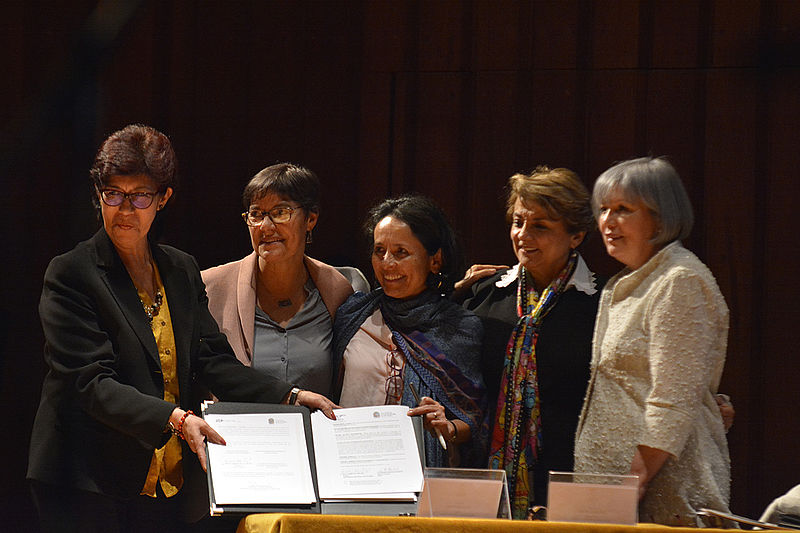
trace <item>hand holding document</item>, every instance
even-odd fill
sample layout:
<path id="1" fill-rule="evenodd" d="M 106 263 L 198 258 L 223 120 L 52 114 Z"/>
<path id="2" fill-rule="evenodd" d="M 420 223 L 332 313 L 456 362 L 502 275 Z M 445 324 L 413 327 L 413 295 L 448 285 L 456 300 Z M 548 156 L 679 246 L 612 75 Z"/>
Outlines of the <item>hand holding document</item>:
<path id="1" fill-rule="evenodd" d="M 407 498 L 422 489 L 423 479 L 422 469 L 412 421 L 407 415 L 408 407 L 399 404 L 336 410 L 336 420 L 330 420 L 317 411 L 311 415 L 320 499 L 368 499 L 380 496 L 385 497 Z"/>
<path id="2" fill-rule="evenodd" d="M 410 389 L 418 406 L 420 405 L 421 399 L 414 383 L 412 382 L 410 385 Z M 447 451 L 447 446 L 444 438 L 439 429 L 437 428 L 435 431 L 439 442 L 443 449 Z"/>

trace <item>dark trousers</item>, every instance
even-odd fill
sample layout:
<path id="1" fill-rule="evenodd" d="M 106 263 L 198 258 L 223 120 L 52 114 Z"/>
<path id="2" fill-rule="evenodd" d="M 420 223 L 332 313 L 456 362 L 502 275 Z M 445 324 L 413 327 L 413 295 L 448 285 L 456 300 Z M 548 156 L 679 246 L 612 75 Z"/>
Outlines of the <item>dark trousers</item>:
<path id="1" fill-rule="evenodd" d="M 30 484 L 33 501 L 38 511 L 41 533 L 184 533 L 235 532 L 238 520 L 230 518 L 207 517 L 195 524 L 189 524 L 179 521 L 180 494 L 172 498 L 163 497 L 158 488 L 160 497 L 156 498 L 141 495 L 130 499 L 121 499 L 68 487 L 53 485 L 32 480 Z"/>

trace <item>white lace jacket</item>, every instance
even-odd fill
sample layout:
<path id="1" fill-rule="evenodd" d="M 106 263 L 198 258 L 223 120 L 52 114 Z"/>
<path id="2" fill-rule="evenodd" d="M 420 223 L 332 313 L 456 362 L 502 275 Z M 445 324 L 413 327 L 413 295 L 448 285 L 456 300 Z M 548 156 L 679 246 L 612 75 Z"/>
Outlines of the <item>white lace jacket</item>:
<path id="1" fill-rule="evenodd" d="M 727 443 L 719 410 L 714 398 L 720 379 L 725 359 L 729 316 L 728 309 L 712 274 L 701 261 L 678 242 L 672 242 L 636 271 L 625 269 L 610 280 L 602 293 L 593 340 L 592 373 L 576 435 L 575 470 L 581 472 L 628 474 L 636 446 L 643 445 L 667 451 L 671 456 L 650 484 L 640 507 L 640 521 L 676 525 L 696 525 L 695 511 L 702 507 L 728 511 L 730 471 Z"/>

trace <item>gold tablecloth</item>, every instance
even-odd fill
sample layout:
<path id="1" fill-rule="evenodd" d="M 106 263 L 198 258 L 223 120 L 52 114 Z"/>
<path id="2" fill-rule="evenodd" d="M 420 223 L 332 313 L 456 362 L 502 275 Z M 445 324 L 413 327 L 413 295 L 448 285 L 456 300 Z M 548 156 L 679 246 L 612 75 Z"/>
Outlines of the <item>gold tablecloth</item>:
<path id="1" fill-rule="evenodd" d="M 620 533 L 665 533 L 666 526 L 650 524 L 642 524 L 634 526 L 556 522 L 539 522 L 502 520 L 369 516 L 302 514 L 279 514 L 254 514 L 246 516 L 240 523 L 236 533 L 343 533 L 347 532 L 408 533 L 438 533 L 443 532 L 466 533 Z M 698 529 L 669 527 L 669 533 L 697 533 Z M 704 532 L 722 532 L 725 530 L 703 529 Z"/>

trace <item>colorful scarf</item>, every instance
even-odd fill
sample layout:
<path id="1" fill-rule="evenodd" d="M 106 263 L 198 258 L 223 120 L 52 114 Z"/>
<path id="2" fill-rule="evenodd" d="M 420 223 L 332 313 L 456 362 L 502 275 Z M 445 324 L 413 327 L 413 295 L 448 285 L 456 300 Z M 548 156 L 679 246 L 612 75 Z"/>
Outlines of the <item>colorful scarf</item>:
<path id="1" fill-rule="evenodd" d="M 508 342 L 490 449 L 489 468 L 506 470 L 513 514 L 516 519 L 524 518 L 532 495 L 529 478 L 529 471 L 535 463 L 541 443 L 541 426 L 536 357 L 535 352 L 539 328 L 544 318 L 553 307 L 565 289 L 576 267 L 578 255 L 574 249 L 570 254 L 566 266 L 540 295 L 528 284 L 527 273 L 523 267 L 519 267 L 517 298 L 517 314 L 520 318 L 513 331 Z"/>

